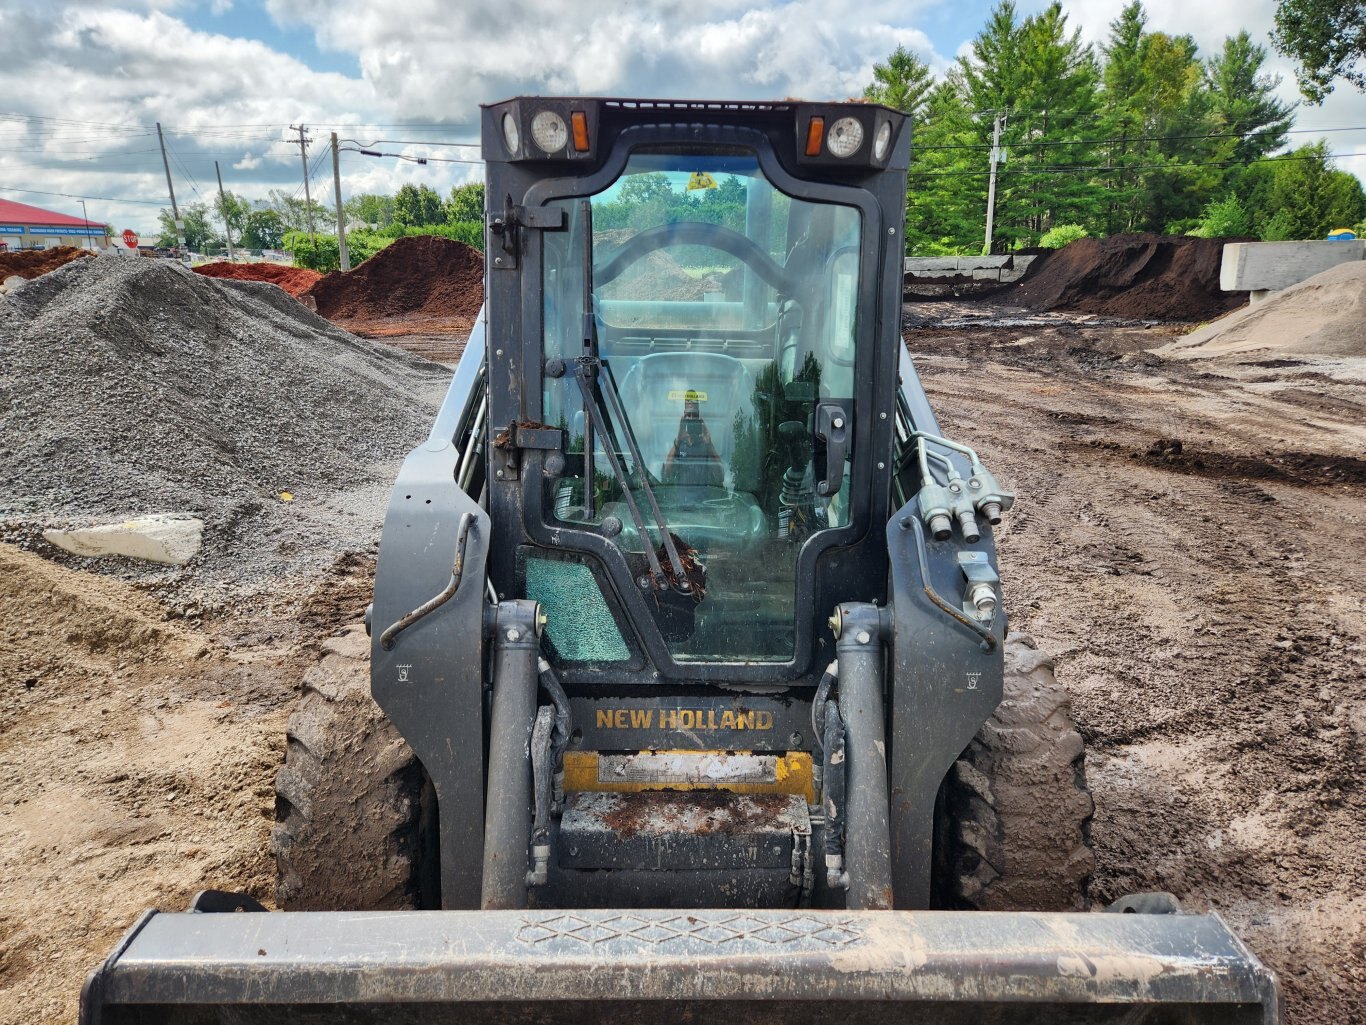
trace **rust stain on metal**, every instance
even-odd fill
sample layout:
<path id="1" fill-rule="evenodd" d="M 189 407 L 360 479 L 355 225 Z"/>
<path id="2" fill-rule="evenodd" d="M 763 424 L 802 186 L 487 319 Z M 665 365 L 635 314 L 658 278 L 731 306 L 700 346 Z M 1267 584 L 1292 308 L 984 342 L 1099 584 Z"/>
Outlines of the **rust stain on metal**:
<path id="1" fill-rule="evenodd" d="M 594 810 L 607 827 L 622 837 L 684 833 L 703 835 L 752 833 L 785 821 L 790 817 L 792 802 L 790 795 L 780 794 L 739 795 L 723 792 L 699 792 L 681 795 L 663 792 L 646 792 L 634 794 L 603 794 L 601 807 Z"/>

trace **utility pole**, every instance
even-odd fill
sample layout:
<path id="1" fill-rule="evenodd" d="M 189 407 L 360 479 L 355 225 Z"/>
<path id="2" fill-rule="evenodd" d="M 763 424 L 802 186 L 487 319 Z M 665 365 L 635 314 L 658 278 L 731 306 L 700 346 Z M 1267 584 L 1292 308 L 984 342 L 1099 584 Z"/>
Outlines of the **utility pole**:
<path id="1" fill-rule="evenodd" d="M 188 265 L 189 261 L 188 252 L 185 247 L 184 222 L 180 216 L 173 186 L 167 153 L 160 122 L 156 125 L 173 212 L 173 216 L 178 247 L 182 254 L 182 260 Z"/>
<path id="2" fill-rule="evenodd" d="M 1003 116 L 998 112 L 994 118 L 993 139 L 990 156 L 990 169 L 984 246 L 982 255 L 990 255 L 993 235 L 995 195 L 996 191 L 997 169 L 1001 151 L 1000 142 L 1003 125 Z"/>
<path id="3" fill-rule="evenodd" d="M 307 219 L 310 237 L 310 241 L 313 242 L 315 233 L 312 210 L 307 157 L 307 145 L 310 140 L 306 136 L 306 127 L 301 124 L 297 126 L 290 124 L 290 128 L 296 130 L 299 134 L 298 140 L 301 151 L 301 159 L 303 167 Z"/>
<path id="4" fill-rule="evenodd" d="M 221 172 L 218 161 L 216 159 L 215 168 L 220 196 L 220 204 L 222 208 L 227 246 L 227 257 L 228 261 L 233 261 L 233 250 L 227 203 L 221 177 Z"/>
<path id="5" fill-rule="evenodd" d="M 94 247 L 89 234 L 90 224 L 85 201 L 83 198 L 79 200 L 82 207 L 85 233 L 84 237 L 85 241 L 85 248 L 93 249 Z"/>
<path id="6" fill-rule="evenodd" d="M 340 268 L 343 272 L 351 270 L 344 226 L 344 220 L 339 169 L 339 157 L 338 138 L 336 132 L 331 132 L 331 146 L 333 167 Z"/>

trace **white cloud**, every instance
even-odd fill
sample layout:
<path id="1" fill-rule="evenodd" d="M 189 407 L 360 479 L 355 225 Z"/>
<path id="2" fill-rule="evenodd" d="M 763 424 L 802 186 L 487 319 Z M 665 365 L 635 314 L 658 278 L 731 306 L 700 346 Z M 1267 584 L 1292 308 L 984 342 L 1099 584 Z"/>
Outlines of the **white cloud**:
<path id="1" fill-rule="evenodd" d="M 672 0 L 642 0 L 623 6 L 564 5 L 560 0 L 524 0 L 520 3 L 452 5 L 431 0 L 411 0 L 401 19 L 365 0 L 267 0 L 267 8 L 280 24 L 310 27 L 321 48 L 356 55 L 365 78 L 377 95 L 415 116 L 438 116 L 523 92 L 755 98 L 793 95 L 816 99 L 840 98 L 861 92 L 873 65 L 901 43 L 942 64 L 924 32 L 894 25 L 931 4 L 858 3 L 842 0 L 747 4 L 722 0 L 685 4 Z"/>
<path id="2" fill-rule="evenodd" d="M 0 64 L 0 107 L 71 123 L 0 122 L 0 186 L 165 203 L 165 181 L 152 124 L 165 124 L 179 199 L 185 203 L 212 196 L 215 159 L 222 164 L 226 187 L 252 198 L 301 187 L 300 156 L 283 125 L 305 123 L 314 129 L 313 161 L 335 126 L 343 138 L 469 140 L 477 134 L 478 104 L 522 93 L 603 93 L 659 97 L 840 98 L 860 93 L 878 63 L 898 45 L 908 46 L 942 74 L 955 55 L 938 53 L 918 24 L 961 17 L 941 0 L 633 0 L 628 4 L 567 4 L 560 0 L 519 0 L 454 4 L 446 0 L 407 0 L 401 11 L 366 0 L 264 0 L 278 25 L 312 32 L 319 49 L 345 55 L 357 75 L 318 71 L 261 41 L 192 28 L 185 22 L 227 12 L 234 0 L 54 0 L 46 5 L 0 0 L 0 39 L 20 41 Z M 1151 29 L 1192 33 L 1208 55 L 1239 25 L 1265 43 L 1274 0 L 1148 1 Z M 390 191 L 407 181 L 443 190 L 478 173 L 467 165 L 410 163 L 342 153 L 343 192 Z M 1321 108 L 1304 108 L 1298 116 L 1302 128 L 1366 125 L 1366 97 L 1343 85 Z M 1090 41 L 1102 41 L 1124 0 L 1067 0 L 1070 19 Z M 157 205 L 90 202 L 90 214 L 150 234 Z M 1366 151 L 1366 131 L 1327 135 L 1335 152 Z M 1272 68 L 1283 75 L 1282 96 L 1296 97 L 1290 66 L 1273 52 Z M 76 200 L 0 193 L 70 212 Z M 985 8 L 960 22 L 963 36 L 978 30 Z M 1343 159 L 1340 165 L 1366 176 L 1365 157 Z M 1040 8 L 1045 0 L 1021 0 L 1022 11 Z M 410 145 L 412 155 L 449 155 Z M 318 173 L 330 174 L 330 160 L 323 158 Z"/>

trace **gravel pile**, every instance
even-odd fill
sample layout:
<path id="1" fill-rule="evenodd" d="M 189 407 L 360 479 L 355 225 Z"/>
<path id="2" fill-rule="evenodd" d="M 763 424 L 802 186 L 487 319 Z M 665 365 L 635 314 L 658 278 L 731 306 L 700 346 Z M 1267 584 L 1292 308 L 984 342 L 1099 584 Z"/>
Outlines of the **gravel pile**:
<path id="1" fill-rule="evenodd" d="M 389 347 L 355 338 L 308 311 L 274 285 L 207 279 L 165 260 L 77 260 L 0 298 L 0 386 L 5 422 L 0 437 L 0 522 L 8 539 L 32 546 L 42 526 L 72 525 L 148 512 L 189 512 L 205 520 L 205 550 L 184 570 L 149 569 L 123 562 L 120 575 L 161 576 L 170 591 L 195 592 L 206 606 L 233 600 L 227 592 L 270 586 L 284 576 L 328 565 L 340 554 L 372 546 L 398 462 L 429 428 L 450 371 Z"/>

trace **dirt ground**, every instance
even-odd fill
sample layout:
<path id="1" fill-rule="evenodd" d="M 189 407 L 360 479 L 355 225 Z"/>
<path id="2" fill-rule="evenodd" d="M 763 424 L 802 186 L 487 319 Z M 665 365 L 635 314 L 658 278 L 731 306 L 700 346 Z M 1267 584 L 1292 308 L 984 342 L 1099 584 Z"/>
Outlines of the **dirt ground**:
<path id="1" fill-rule="evenodd" d="M 0 802 L 0 1018 L 2 1025 L 65 1025 L 74 1021 L 81 983 L 144 908 L 182 909 L 205 886 L 241 890 L 268 901 L 275 881 L 266 843 L 274 815 L 273 778 L 283 750 L 285 724 L 304 665 L 316 659 L 318 640 L 362 616 L 372 577 L 371 560 L 345 560 L 323 579 L 305 582 L 275 611 L 235 620 L 194 624 L 171 618 L 155 600 L 123 582 L 63 567 L 8 545 L 0 545 L 0 618 L 8 627 L 0 656 L 0 773 L 5 781 Z"/>
<path id="2" fill-rule="evenodd" d="M 1088 775 L 1097 806 L 1092 833 L 1099 865 L 1092 896 L 1103 902 L 1136 890 L 1171 890 L 1191 909 L 1215 909 L 1281 978 L 1291 1025 L 1366 1022 L 1366 798 L 1361 791 L 1366 738 L 1366 571 L 1361 556 L 1366 537 L 1366 374 L 1344 381 L 1295 361 L 1269 359 L 1237 370 L 1158 360 L 1142 350 L 1166 342 L 1175 328 L 1054 325 L 999 328 L 911 328 L 906 335 L 926 388 L 948 434 L 974 444 L 1019 497 L 998 533 L 1007 610 L 1013 623 L 1057 656 L 1057 675 L 1074 695 L 1074 714 L 1089 744 Z M 945 305 L 913 312 L 928 320 L 965 311 Z"/>
<path id="3" fill-rule="evenodd" d="M 1366 1021 L 1365 799 L 1360 791 L 1366 719 L 1365 592 L 1366 386 L 1285 359 L 1233 371 L 1159 359 L 1143 351 L 1171 339 L 1172 327 L 1075 324 L 1072 317 L 1018 317 L 1007 327 L 983 325 L 981 304 L 918 304 L 906 336 L 946 432 L 975 445 L 1020 499 L 998 533 L 1011 623 L 1054 654 L 1089 746 L 1099 870 L 1092 893 L 1101 902 L 1134 890 L 1170 889 L 1192 909 L 1214 908 L 1281 977 L 1291 1025 Z M 0 1025 L 70 1023 L 82 979 L 144 907 L 180 908 L 204 885 L 245 890 L 269 903 L 275 875 L 265 853 L 285 720 L 304 666 L 315 658 L 320 640 L 360 617 L 370 589 L 370 561 L 347 559 L 323 577 L 298 581 L 280 607 L 215 622 L 172 619 L 148 596 L 117 580 L 94 577 L 0 545 L 0 611 L 13 639 L 0 648 L 0 767 L 6 779 L 0 810 Z"/>

